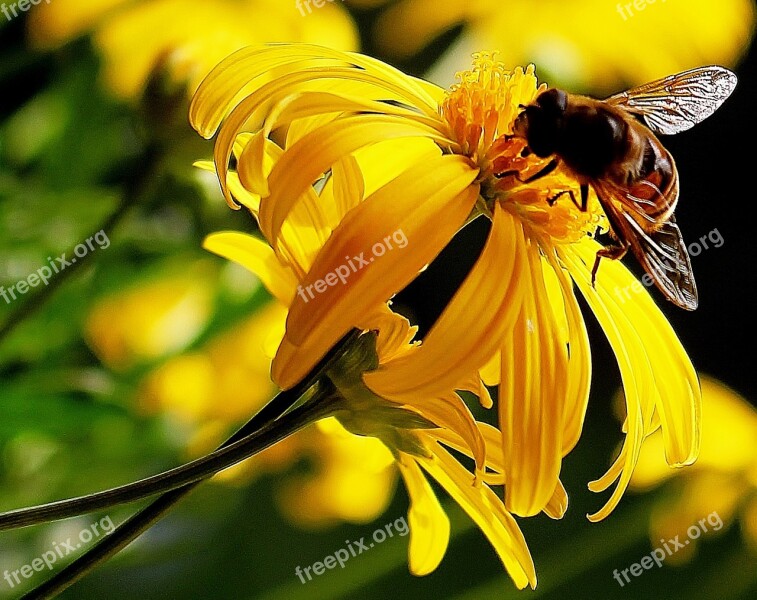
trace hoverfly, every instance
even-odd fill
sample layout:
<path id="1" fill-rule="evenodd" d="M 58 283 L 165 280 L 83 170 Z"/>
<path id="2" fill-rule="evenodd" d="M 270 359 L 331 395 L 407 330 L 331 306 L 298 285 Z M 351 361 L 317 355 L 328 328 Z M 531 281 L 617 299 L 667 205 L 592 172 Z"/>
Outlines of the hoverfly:
<path id="1" fill-rule="evenodd" d="M 570 197 L 584 212 L 587 206 L 589 187 L 593 188 L 608 220 L 615 243 L 598 251 L 592 273 L 593 285 L 601 258 L 620 259 L 629 249 L 667 298 L 681 308 L 692 310 L 697 307 L 698 297 L 689 256 L 673 214 L 679 195 L 678 173 L 673 158 L 654 134 L 670 135 L 687 130 L 711 115 L 734 90 L 737 80 L 734 73 L 717 65 L 690 70 L 648 83 L 602 100 L 571 94 L 552 88 L 543 92 L 519 114 L 514 125 L 514 136 L 524 138 L 530 152 L 541 158 L 554 157 L 545 167 L 523 182 L 532 181 L 553 171 L 562 162 L 580 184 L 580 206 L 569 190 Z"/>

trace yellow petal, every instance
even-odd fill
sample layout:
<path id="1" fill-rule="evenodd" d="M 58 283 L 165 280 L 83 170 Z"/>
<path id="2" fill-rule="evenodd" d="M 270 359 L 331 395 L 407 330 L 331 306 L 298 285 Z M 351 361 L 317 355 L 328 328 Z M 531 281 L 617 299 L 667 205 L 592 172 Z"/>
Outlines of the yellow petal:
<path id="1" fill-rule="evenodd" d="M 248 116 L 245 102 L 235 111 L 229 123 L 225 124 L 222 138 L 219 142 L 223 148 L 226 137 L 235 133 L 239 128 L 233 126 L 238 115 L 244 119 L 244 127 L 256 127 L 256 121 L 254 115 L 266 110 L 265 119 L 255 137 L 260 138 L 254 146 L 260 148 L 255 152 L 251 153 L 252 159 L 259 159 L 246 169 L 255 176 L 248 179 L 242 178 L 248 189 L 264 196 L 269 195 L 267 183 L 264 179 L 262 140 L 266 140 L 273 130 L 289 126 L 292 122 L 307 119 L 312 127 L 315 123 L 311 118 L 329 114 L 333 120 L 341 114 L 380 114 L 397 116 L 408 122 L 417 122 L 434 130 L 441 136 L 445 135 L 445 128 L 439 119 L 425 116 L 412 109 L 351 95 L 316 91 L 303 91 L 285 96 L 277 100 L 275 104 L 258 106 Z M 326 127 L 331 121 L 327 120 L 320 125 Z M 258 102 L 254 96 L 248 100 Z"/>
<path id="2" fill-rule="evenodd" d="M 485 441 L 486 451 L 486 459 L 485 466 L 489 470 L 484 477 L 485 481 L 491 485 L 506 485 L 505 469 L 503 449 L 501 443 L 501 431 L 485 423 L 477 422 L 478 431 Z M 567 510 L 568 504 L 567 493 L 562 483 L 558 480 L 551 498 L 545 507 L 544 511 L 550 518 L 557 519 L 562 518 Z M 429 432 L 431 436 L 445 445 L 467 456 L 473 458 L 468 446 L 458 434 L 451 430 L 439 428 Z"/>
<path id="3" fill-rule="evenodd" d="M 285 63 L 265 74 L 267 83 L 248 86 L 243 82 L 216 84 L 216 80 L 235 79 L 237 65 L 229 66 L 228 79 L 225 73 L 212 74 L 195 96 L 197 107 L 191 118 L 193 125 L 203 135 L 210 138 L 221 123 L 206 114 L 206 109 L 212 112 L 225 101 L 229 102 L 227 108 L 229 112 L 220 131 L 214 153 L 214 158 L 218 169 L 223 191 L 228 203 L 233 207 L 233 201 L 224 183 L 234 142 L 243 130 L 259 131 L 264 125 L 265 120 L 276 105 L 296 92 L 320 90 L 334 92 L 338 91 L 383 101 L 394 100 L 412 106 L 417 98 L 401 83 L 393 83 L 359 69 L 340 67 L 334 67 L 324 70 L 315 70 L 309 67 L 313 60 L 299 63 Z M 327 113 L 296 120 L 294 124 L 304 121 L 310 126 L 326 124 L 339 114 L 331 105 L 327 104 L 322 107 Z M 427 106 L 425 111 L 427 122 L 437 131 L 444 133 L 436 110 L 431 111 Z M 392 105 L 385 104 L 380 107 L 379 114 L 393 111 Z M 268 195 L 267 188 L 251 190 L 264 196 Z M 242 91 L 235 95 L 234 91 L 240 84 Z M 304 132 L 300 131 L 294 139 L 300 139 Z M 407 115 L 406 109 L 396 109 Z M 203 119 L 211 119 L 210 125 Z M 275 77 L 281 70 L 282 76 Z"/>
<path id="4" fill-rule="evenodd" d="M 309 188 L 293 208 L 287 220 L 282 226 L 279 240 L 274 249 L 283 261 L 291 266 L 298 278 L 302 278 L 338 222 L 333 200 L 319 197 L 313 188 Z M 283 154 L 283 150 L 260 133 L 247 136 L 246 144 L 239 153 L 238 165 L 239 181 L 244 185 L 245 193 L 252 196 L 248 189 L 257 187 L 261 182 L 265 182 L 273 167 Z M 235 198 L 241 198 L 234 193 L 234 172 L 229 172 L 229 186 Z M 259 218 L 259 196 L 257 209 L 252 213 Z M 237 147 L 243 135 L 237 137 Z M 356 187 L 355 194 L 360 190 Z M 245 200 L 239 199 L 244 204 Z"/>
<path id="5" fill-rule="evenodd" d="M 433 458 L 418 457 L 418 462 L 452 497 L 476 523 L 491 543 L 517 587 L 521 589 L 530 584 L 532 588 L 536 588 L 536 577 L 534 565 L 525 540 L 515 520 L 506 510 L 501 501 L 487 485 L 473 487 L 470 483 L 470 473 L 444 449 L 436 445 Z"/>
<path id="6" fill-rule="evenodd" d="M 332 230 L 336 228 L 347 213 L 365 198 L 365 182 L 359 164 L 353 155 L 349 155 L 335 163 L 332 170 L 333 194 L 333 201 L 331 202 L 322 197 L 322 201 L 329 206 L 334 206 L 334 212 L 330 222 Z"/>
<path id="7" fill-rule="evenodd" d="M 600 292 L 612 299 L 618 312 L 626 315 L 629 321 L 639 333 L 644 350 L 650 358 L 649 362 L 655 382 L 655 406 L 661 420 L 667 460 L 672 466 L 681 466 L 692 463 L 698 455 L 700 443 L 701 417 L 701 393 L 699 381 L 689 357 L 668 321 L 646 291 L 632 294 L 624 301 L 621 291 L 629 289 L 637 280 L 619 261 L 604 261 L 598 275 Z M 578 249 L 585 264 L 593 262 L 592 249 L 587 245 Z"/>
<path id="8" fill-rule="evenodd" d="M 399 139 L 388 140 L 362 148 L 354 153 L 365 181 L 365 197 L 369 196 L 407 169 L 408 165 L 420 163 L 442 155 L 442 149 L 433 141 L 426 138 L 403 138 Z"/>
<path id="9" fill-rule="evenodd" d="M 637 462 L 642 441 L 656 426 L 655 410 L 659 412 L 666 438 L 666 456 L 672 464 L 690 462 L 698 454 L 701 398 L 697 378 L 689 359 L 666 319 L 643 288 L 632 295 L 625 295 L 623 290 L 640 287 L 631 273 L 618 261 L 604 260 L 597 277 L 596 288 L 592 288 L 590 270 L 600 244 L 588 239 L 580 244 L 575 244 L 560 255 L 608 337 L 620 367 L 627 406 L 626 438 L 621 453 L 606 475 L 589 486 L 594 491 L 602 491 L 619 478 L 618 484 L 607 504 L 589 519 L 599 520 L 607 516 L 618 503 L 629 482 L 633 469 Z"/>
<path id="10" fill-rule="evenodd" d="M 420 114 L 417 110 L 404 106 L 345 93 L 335 93 L 331 91 L 315 91 L 311 90 L 292 93 L 279 99 L 272 105 L 267 113 L 261 130 L 267 135 L 275 129 L 286 126 L 294 121 L 326 114 L 341 114 L 370 113 L 399 116 L 428 126 L 444 134 L 443 122 L 436 116 L 432 117 Z"/>
<path id="11" fill-rule="evenodd" d="M 497 386 L 500 382 L 500 378 L 501 356 L 498 349 L 487 362 L 480 368 L 480 376 L 484 383 L 489 386 Z"/>
<path id="12" fill-rule="evenodd" d="M 478 186 L 470 185 L 477 173 L 465 157 L 447 155 L 427 163 L 414 166 L 359 205 L 347 215 L 319 254 L 293 302 L 288 321 L 287 336 L 273 366 L 274 380 L 285 389 L 298 382 L 340 338 L 414 279 L 420 270 L 433 260 L 454 235 L 469 214 L 478 196 Z"/>
<path id="13" fill-rule="evenodd" d="M 253 194 L 244 187 L 239 179 L 239 175 L 235 172 L 228 172 L 226 184 L 233 199 L 241 205 L 245 207 L 254 215 L 257 221 L 261 197 L 257 194 Z M 194 166 L 204 171 L 216 174 L 215 165 L 212 161 L 195 161 Z"/>
<path id="14" fill-rule="evenodd" d="M 560 265 L 553 254 L 548 253 L 544 261 L 550 265 L 543 268 L 544 278 L 550 304 L 563 332 L 562 336 L 569 349 L 568 382 L 565 405 L 563 439 L 563 457 L 576 446 L 581 434 L 588 404 L 592 369 L 590 348 L 587 329 L 573 290 L 573 286 L 568 274 Z"/>
<path id="15" fill-rule="evenodd" d="M 678 475 L 693 476 L 705 470 L 730 474 L 748 473 L 750 469 L 757 469 L 757 456 L 754 450 L 757 446 L 757 411 L 743 398 L 722 383 L 710 377 L 703 375 L 701 380 L 703 400 L 702 439 L 701 453 L 695 464 L 682 471 L 678 469 L 671 469 L 664 459 L 664 446 L 661 432 L 657 432 L 645 439 L 631 483 L 631 487 L 637 489 L 648 489 L 671 477 Z"/>
<path id="16" fill-rule="evenodd" d="M 250 235 L 234 232 L 221 232 L 207 236 L 203 244 L 204 248 L 218 255 L 233 261 L 246 268 L 258 276 L 269 292 L 283 304 L 288 306 L 293 298 L 297 285 L 297 280 L 290 268 L 281 264 L 269 246 L 264 242 Z"/>
<path id="17" fill-rule="evenodd" d="M 523 288 L 520 282 L 525 263 L 523 230 L 512 215 L 496 204 L 493 225 L 484 249 L 473 269 L 427 336 L 416 353 L 382 365 L 378 371 L 366 374 L 365 381 L 376 393 L 385 397 L 411 402 L 414 396 L 439 396 L 478 370 L 495 351 L 504 332 L 511 327 L 522 299 Z"/>
<path id="18" fill-rule="evenodd" d="M 480 422 L 475 422 L 480 434 L 484 440 L 486 449 L 486 459 L 485 466 L 490 469 L 499 473 L 503 473 L 503 457 L 501 445 L 501 435 L 498 429 L 486 423 Z M 449 447 L 472 458 L 472 454 L 469 446 L 458 433 L 451 429 L 438 428 L 428 432 L 432 437 Z"/>
<path id="19" fill-rule="evenodd" d="M 388 139 L 425 137 L 443 142 L 443 138 L 433 129 L 398 117 L 367 115 L 358 115 L 330 123 L 306 136 L 286 151 L 271 173 L 268 183 L 271 195 L 262 200 L 260 213 L 261 229 L 268 240 L 276 241 L 283 222 L 301 197 L 323 173 L 327 172 L 338 160 L 367 145 Z"/>
<path id="20" fill-rule="evenodd" d="M 407 318 L 391 310 L 388 305 L 381 305 L 377 311 L 368 315 L 359 325 L 360 329 L 377 331 L 376 351 L 381 360 L 389 360 L 395 356 L 412 351 L 418 342 L 412 342 L 418 330 L 418 326 L 412 326 Z"/>
<path id="21" fill-rule="evenodd" d="M 538 244 L 532 240 L 528 240 L 527 254 L 529 266 L 524 272 L 520 285 L 525 289 L 524 300 L 516 323 L 506 334 L 501 346 L 501 378 L 499 398 L 499 421 L 504 451 L 506 480 L 505 505 L 511 512 L 523 516 L 531 516 L 545 509 L 553 494 L 558 481 L 563 451 L 563 423 L 567 385 L 568 361 L 567 350 L 546 291 Z"/>
<path id="22" fill-rule="evenodd" d="M 466 404 L 457 394 L 451 393 L 443 397 L 421 396 L 414 398 L 412 402 L 406 405 L 422 415 L 442 429 L 458 434 L 466 445 L 470 454 L 475 461 L 477 470 L 476 477 L 479 478 L 483 476 L 486 458 L 486 447 L 485 442 L 477 426 L 475 419 Z"/>
<path id="23" fill-rule="evenodd" d="M 408 516 L 410 532 L 409 551 L 409 568 L 412 575 L 423 576 L 434 571 L 441 561 L 448 546 L 450 534 L 450 524 L 447 516 L 423 473 L 413 458 L 402 454 L 398 464 L 406 485 L 410 501 Z"/>
<path id="24" fill-rule="evenodd" d="M 493 400 L 486 386 L 480 377 L 479 372 L 475 372 L 468 375 L 465 379 L 460 381 L 455 387 L 455 389 L 469 391 L 477 396 L 482 407 L 489 409 L 493 407 Z"/>
<path id="25" fill-rule="evenodd" d="M 414 79 L 375 59 L 355 53 L 348 53 L 318 46 L 302 44 L 288 44 L 263 48 L 250 47 L 240 50 L 223 61 L 208 75 L 193 99 L 190 109 L 190 120 L 201 135 L 209 139 L 217 130 L 224 117 L 246 97 L 258 90 L 263 84 L 294 74 L 307 76 L 303 81 L 334 77 L 342 73 L 346 76 L 363 74 L 388 91 L 393 89 L 398 97 L 386 98 L 402 100 L 406 103 L 419 108 L 431 116 L 436 114 L 438 94 L 431 94 L 428 86 L 421 85 Z"/>
<path id="26" fill-rule="evenodd" d="M 547 505 L 545 506 L 544 511 L 550 518 L 557 519 L 562 519 L 568 509 L 568 498 L 567 493 L 561 481 L 558 479 L 554 492 Z"/>

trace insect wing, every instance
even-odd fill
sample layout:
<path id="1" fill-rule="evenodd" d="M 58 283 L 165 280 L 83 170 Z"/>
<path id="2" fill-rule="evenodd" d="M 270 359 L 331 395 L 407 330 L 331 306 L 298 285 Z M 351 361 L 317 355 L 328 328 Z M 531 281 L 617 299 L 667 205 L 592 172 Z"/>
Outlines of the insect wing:
<path id="1" fill-rule="evenodd" d="M 654 81 L 612 96 L 605 101 L 642 117 L 649 128 L 656 133 L 667 135 L 675 134 L 689 129 L 713 114 L 732 93 L 737 83 L 737 76 L 729 70 L 718 66 L 709 66 L 691 70 Z"/>
<path id="2" fill-rule="evenodd" d="M 698 295 L 688 252 L 675 218 L 672 216 L 653 231 L 646 231 L 637 219 L 646 219 L 642 212 L 638 211 L 628 196 L 628 192 L 622 188 L 606 182 L 595 182 L 594 188 L 616 236 L 620 242 L 628 245 L 636 258 L 658 287 L 670 301 L 687 310 L 694 310 L 698 304 Z"/>

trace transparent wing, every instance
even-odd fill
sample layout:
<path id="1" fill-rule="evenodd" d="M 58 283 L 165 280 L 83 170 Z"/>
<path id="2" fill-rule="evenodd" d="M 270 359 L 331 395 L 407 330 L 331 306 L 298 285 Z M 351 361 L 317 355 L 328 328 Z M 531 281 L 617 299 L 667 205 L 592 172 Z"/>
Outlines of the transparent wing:
<path id="1" fill-rule="evenodd" d="M 713 114 L 732 93 L 737 83 L 737 76 L 729 70 L 719 66 L 709 66 L 695 69 L 660 79 L 612 96 L 606 100 L 609 104 L 620 107 L 630 112 L 641 116 L 650 129 L 656 133 L 670 135 L 687 130 Z"/>
<path id="2" fill-rule="evenodd" d="M 597 181 L 594 187 L 615 235 L 621 244 L 627 245 L 647 273 L 651 276 L 659 290 L 672 302 L 681 308 L 688 310 L 695 310 L 698 304 L 698 294 L 687 249 L 677 224 L 673 215 L 653 231 L 646 231 L 629 210 L 633 205 L 625 196 L 625 192 L 622 188 Z"/>

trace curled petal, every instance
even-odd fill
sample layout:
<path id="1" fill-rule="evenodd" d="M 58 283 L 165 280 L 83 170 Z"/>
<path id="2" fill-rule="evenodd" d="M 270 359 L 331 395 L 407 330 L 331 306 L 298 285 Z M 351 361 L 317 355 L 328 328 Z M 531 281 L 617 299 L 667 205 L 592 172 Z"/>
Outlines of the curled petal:
<path id="1" fill-rule="evenodd" d="M 507 512 L 501 501 L 487 485 L 475 486 L 470 485 L 470 473 L 446 451 L 437 445 L 432 458 L 418 457 L 418 462 L 455 500 L 476 523 L 492 544 L 517 587 L 521 590 L 528 585 L 536 588 L 536 577 L 534 565 L 524 537 L 514 518 Z"/>
<path id="2" fill-rule="evenodd" d="M 271 249 L 266 243 L 250 235 L 236 232 L 220 232 L 207 236 L 203 244 L 204 248 L 220 256 L 237 263 L 249 270 L 259 277 L 268 291 L 284 305 L 289 305 L 295 293 L 297 280 L 291 269 L 280 262 Z"/>
<path id="3" fill-rule="evenodd" d="M 531 516 L 543 510 L 551 499 L 558 481 L 563 453 L 563 423 L 567 388 L 568 354 L 545 289 L 543 266 L 537 245 L 530 239 L 526 253 L 529 267 L 525 270 L 521 284 L 526 290 L 515 326 L 505 333 L 501 349 L 501 378 L 499 398 L 499 420 L 504 451 L 506 481 L 505 504 L 510 511 L 522 516 Z"/>
<path id="4" fill-rule="evenodd" d="M 513 323 L 523 296 L 521 280 L 525 262 L 523 229 L 510 214 L 497 205 L 493 225 L 486 245 L 473 269 L 414 355 L 384 363 L 380 369 L 365 376 L 366 383 L 379 394 L 396 399 L 424 396 L 436 396 L 453 387 L 477 371 L 496 350 L 503 334 Z"/>
<path id="5" fill-rule="evenodd" d="M 621 454 L 605 476 L 590 486 L 595 491 L 604 490 L 620 476 L 620 481 L 605 507 L 590 518 L 594 520 L 602 519 L 614 508 L 628 484 L 644 438 L 657 427 L 656 411 L 662 426 L 666 457 L 670 465 L 678 466 L 691 463 L 697 456 L 700 444 L 701 394 L 696 374 L 686 353 L 670 325 L 644 288 L 637 292 L 631 287 L 638 281 L 619 261 L 604 260 L 597 277 L 596 288 L 592 287 L 590 269 L 600 244 L 587 240 L 562 253 L 573 277 L 606 333 L 618 360 L 623 381 L 627 405 L 626 438 Z"/>

